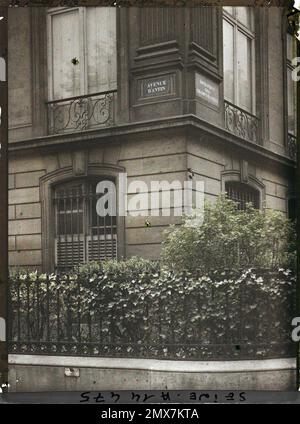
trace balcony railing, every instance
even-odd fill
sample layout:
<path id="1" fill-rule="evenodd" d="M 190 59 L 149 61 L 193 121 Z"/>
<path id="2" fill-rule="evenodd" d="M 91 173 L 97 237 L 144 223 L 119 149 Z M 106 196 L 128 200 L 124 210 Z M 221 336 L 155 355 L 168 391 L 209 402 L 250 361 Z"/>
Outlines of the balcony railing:
<path id="1" fill-rule="evenodd" d="M 225 128 L 232 133 L 246 140 L 257 144 L 261 144 L 259 128 L 259 119 L 255 116 L 242 109 L 227 101 L 226 100 L 224 105 L 225 117 Z"/>
<path id="2" fill-rule="evenodd" d="M 55 134 L 69 132 L 82 131 L 104 126 L 111 126 L 115 124 L 116 92 L 112 90 L 103 92 L 81 96 L 73 97 L 47 102 L 48 110 L 48 118 L 49 134 Z"/>
<path id="3" fill-rule="evenodd" d="M 287 142 L 287 153 L 290 158 L 294 160 L 296 160 L 297 152 L 297 145 L 296 143 L 297 139 L 295 135 L 289 133 L 288 135 Z"/>

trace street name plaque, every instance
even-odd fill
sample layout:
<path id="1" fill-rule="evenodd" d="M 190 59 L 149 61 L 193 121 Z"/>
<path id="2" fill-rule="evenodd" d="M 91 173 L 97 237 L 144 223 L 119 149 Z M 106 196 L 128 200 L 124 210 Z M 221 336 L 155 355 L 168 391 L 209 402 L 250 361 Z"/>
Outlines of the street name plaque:
<path id="1" fill-rule="evenodd" d="M 215 106 L 219 106 L 219 84 L 207 77 L 203 75 L 196 73 L 195 81 L 196 89 L 196 96 L 200 97 L 201 98 L 207 102 Z"/>
<path id="2" fill-rule="evenodd" d="M 140 89 L 139 97 L 144 98 L 149 98 L 161 96 L 166 95 L 170 95 L 174 93 L 174 75 L 166 75 L 162 76 L 157 77 L 144 79 L 139 81 Z"/>

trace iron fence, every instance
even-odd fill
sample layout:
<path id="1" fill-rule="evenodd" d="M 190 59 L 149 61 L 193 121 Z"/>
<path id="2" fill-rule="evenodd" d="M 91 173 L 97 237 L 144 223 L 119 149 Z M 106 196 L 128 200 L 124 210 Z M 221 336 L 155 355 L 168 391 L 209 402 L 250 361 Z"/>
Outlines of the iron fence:
<path id="1" fill-rule="evenodd" d="M 88 129 L 92 129 L 101 126 L 111 126 L 115 124 L 116 96 L 116 90 L 112 90 L 99 93 L 85 95 L 56 100 L 47 102 L 48 110 L 48 118 L 49 134 L 56 134 L 75 131 L 82 131 Z"/>
<path id="2" fill-rule="evenodd" d="M 260 132 L 259 119 L 255 116 L 231 103 L 227 101 L 224 102 L 225 120 L 225 128 L 232 133 L 246 140 L 257 144 L 261 144 Z"/>
<path id="3" fill-rule="evenodd" d="M 175 359 L 204 360 L 249 359 L 287 357 L 295 355 L 296 347 L 291 341 L 291 320 L 295 313 L 295 293 L 293 284 L 283 276 L 278 279 L 271 273 L 265 273 L 263 285 L 259 279 L 241 283 L 223 275 L 221 279 L 197 287 L 189 280 L 182 281 L 183 289 L 177 290 L 163 278 L 157 283 L 165 288 L 156 302 L 152 293 L 137 277 L 127 290 L 121 280 L 110 292 L 110 279 L 103 275 L 101 284 L 95 288 L 93 281 L 88 278 L 84 282 L 69 277 L 53 280 L 51 276 L 40 276 L 33 282 L 28 276 L 11 281 L 9 303 L 9 353 L 32 354 L 95 356 Z M 112 301 L 118 296 L 121 301 L 117 304 Z M 136 297 L 136 290 L 140 290 L 140 297 Z"/>

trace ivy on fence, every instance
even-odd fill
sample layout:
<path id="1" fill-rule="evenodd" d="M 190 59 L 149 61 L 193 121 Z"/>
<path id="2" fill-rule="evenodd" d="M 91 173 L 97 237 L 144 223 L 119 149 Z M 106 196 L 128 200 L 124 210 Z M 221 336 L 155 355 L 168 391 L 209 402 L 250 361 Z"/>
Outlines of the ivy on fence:
<path id="1" fill-rule="evenodd" d="M 118 267 L 107 272 L 99 267 L 84 273 L 62 276 L 31 273 L 14 275 L 11 279 L 9 311 L 10 315 L 10 352 L 68 355 L 112 356 L 177 359 L 230 359 L 267 358 L 293 355 L 295 347 L 291 341 L 291 321 L 295 312 L 295 279 L 291 271 L 282 269 L 276 272 L 261 269 L 212 271 L 205 275 L 164 271 L 154 267 L 150 272 L 127 273 Z"/>

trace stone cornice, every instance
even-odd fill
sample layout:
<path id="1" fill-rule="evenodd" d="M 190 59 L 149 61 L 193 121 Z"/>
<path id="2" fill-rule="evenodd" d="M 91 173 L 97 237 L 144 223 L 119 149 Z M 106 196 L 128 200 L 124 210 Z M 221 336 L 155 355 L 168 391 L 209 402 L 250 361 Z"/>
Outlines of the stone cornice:
<path id="1" fill-rule="evenodd" d="M 228 147 L 239 148 L 239 149 L 257 156 L 263 159 L 267 159 L 289 167 L 296 167 L 295 162 L 288 157 L 272 151 L 263 146 L 258 145 L 244 140 L 220 127 L 216 126 L 204 121 L 197 116 L 189 114 L 189 115 L 176 116 L 148 121 L 144 121 L 122 124 L 109 127 L 66 134 L 44 136 L 13 142 L 9 146 L 9 151 L 11 155 L 18 152 L 25 151 L 33 151 L 42 149 L 75 148 L 84 146 L 89 147 L 94 144 L 107 144 L 113 142 L 125 142 L 128 137 L 153 131 L 187 130 L 191 130 L 204 133 L 212 139 L 218 142 L 227 143 Z"/>

